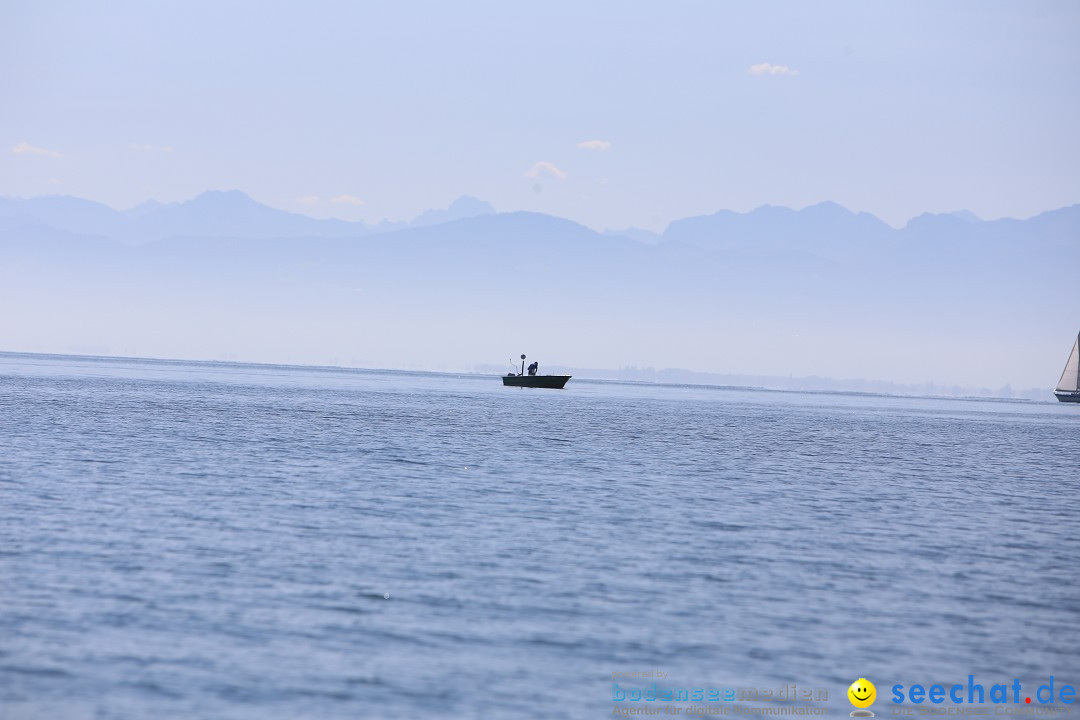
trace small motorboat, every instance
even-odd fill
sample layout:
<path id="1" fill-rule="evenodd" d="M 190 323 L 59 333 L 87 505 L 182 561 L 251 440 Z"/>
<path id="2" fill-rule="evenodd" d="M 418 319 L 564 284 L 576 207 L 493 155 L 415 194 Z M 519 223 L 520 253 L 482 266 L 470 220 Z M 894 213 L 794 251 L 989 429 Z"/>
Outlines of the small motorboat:
<path id="1" fill-rule="evenodd" d="M 522 364 L 521 373 L 517 374 L 512 372 L 502 377 L 503 386 L 540 388 L 563 389 L 567 382 L 572 376 L 568 375 L 540 375 L 538 371 L 538 362 L 531 363 L 526 374 L 525 363 L 526 355 L 522 354 L 521 358 Z"/>

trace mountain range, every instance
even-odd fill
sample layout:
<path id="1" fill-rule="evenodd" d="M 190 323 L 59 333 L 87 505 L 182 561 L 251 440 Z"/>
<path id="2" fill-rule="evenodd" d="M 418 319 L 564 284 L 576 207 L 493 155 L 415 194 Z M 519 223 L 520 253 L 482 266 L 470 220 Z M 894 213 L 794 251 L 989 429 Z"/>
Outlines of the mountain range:
<path id="1" fill-rule="evenodd" d="M 41 227 L 61 230 L 76 234 L 104 236 L 127 244 L 138 245 L 171 237 L 284 238 L 295 237 L 354 237 L 412 227 L 431 225 L 496 212 L 489 203 L 467 196 L 458 197 L 447 209 L 426 211 L 411 222 L 384 222 L 374 226 L 334 219 L 318 219 L 273 208 L 257 202 L 241 191 L 206 191 L 190 201 L 164 204 L 151 199 L 125 211 L 118 211 L 99 203 L 69 196 L 44 196 L 25 199 L 0 198 L 0 228 L 9 229 Z"/>
<path id="2" fill-rule="evenodd" d="M 633 229 L 598 232 L 563 218 L 528 212 L 499 213 L 487 202 L 467 197 L 406 222 L 374 225 L 312 218 L 267 207 L 238 191 L 208 192 L 184 203 L 145 203 L 124 212 L 71 197 L 0 198 L 0 303 L 10 311 L 0 316 L 0 349 L 466 370 L 532 350 L 565 366 L 683 368 L 691 372 L 760 377 L 826 376 L 966 387 L 1052 387 L 1080 322 L 1080 286 L 1072 275 L 1080 260 L 1080 205 L 1022 220 L 984 221 L 969 213 L 924 214 L 897 230 L 871 215 L 826 202 L 799 210 L 766 205 L 745 214 L 728 211 L 677 220 L 660 233 Z"/>

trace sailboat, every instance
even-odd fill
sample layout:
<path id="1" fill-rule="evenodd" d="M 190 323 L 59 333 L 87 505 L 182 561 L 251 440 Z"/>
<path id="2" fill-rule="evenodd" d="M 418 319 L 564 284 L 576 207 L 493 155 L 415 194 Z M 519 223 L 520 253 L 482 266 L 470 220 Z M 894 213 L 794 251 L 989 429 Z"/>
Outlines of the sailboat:
<path id="1" fill-rule="evenodd" d="M 1078 334 L 1061 377 L 1055 389 L 1054 394 L 1060 402 L 1073 402 L 1080 403 L 1080 334 Z"/>

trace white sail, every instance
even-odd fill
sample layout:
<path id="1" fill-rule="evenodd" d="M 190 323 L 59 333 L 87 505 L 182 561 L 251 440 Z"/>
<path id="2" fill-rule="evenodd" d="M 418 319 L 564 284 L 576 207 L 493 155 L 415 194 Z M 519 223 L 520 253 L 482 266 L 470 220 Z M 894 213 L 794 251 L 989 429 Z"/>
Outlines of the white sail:
<path id="1" fill-rule="evenodd" d="M 1080 391 L 1080 336 L 1079 334 L 1077 340 L 1074 344 L 1065 368 L 1055 390 L 1073 392 Z"/>

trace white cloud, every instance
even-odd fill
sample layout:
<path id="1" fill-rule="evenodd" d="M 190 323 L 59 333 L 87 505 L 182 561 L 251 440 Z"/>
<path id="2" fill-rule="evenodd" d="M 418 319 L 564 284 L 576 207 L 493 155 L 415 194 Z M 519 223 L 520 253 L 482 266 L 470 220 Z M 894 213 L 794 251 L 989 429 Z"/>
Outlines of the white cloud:
<path id="1" fill-rule="evenodd" d="M 139 152 L 156 152 L 171 153 L 173 149 L 171 146 L 165 145 L 156 145 L 148 144 L 132 143 L 129 147 L 131 150 Z"/>
<path id="2" fill-rule="evenodd" d="M 565 179 L 568 175 L 550 162 L 542 161 L 538 161 L 525 173 L 525 177 L 537 178 L 545 174 L 561 179 Z"/>
<path id="3" fill-rule="evenodd" d="M 773 65 L 766 62 L 753 65 L 748 69 L 747 73 L 755 76 L 768 75 L 777 75 L 794 76 L 800 73 L 785 65 Z"/>
<path id="4" fill-rule="evenodd" d="M 356 206 L 362 206 L 365 204 L 363 200 L 354 196 L 344 194 L 335 197 L 330 200 L 331 203 L 338 204 Z"/>
<path id="5" fill-rule="evenodd" d="M 310 195 L 299 198 L 300 203 L 311 206 L 317 205 L 322 201 L 318 196 Z"/>
<path id="6" fill-rule="evenodd" d="M 56 158 L 61 157 L 60 153 L 54 150 L 34 146 L 24 141 L 12 147 L 11 151 L 15 154 L 24 154 L 41 155 Z"/>
<path id="7" fill-rule="evenodd" d="M 611 145 L 610 141 L 598 140 L 587 140 L 576 144 L 578 148 L 597 151 L 605 151 L 610 149 Z"/>

